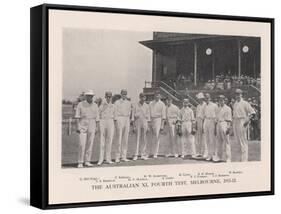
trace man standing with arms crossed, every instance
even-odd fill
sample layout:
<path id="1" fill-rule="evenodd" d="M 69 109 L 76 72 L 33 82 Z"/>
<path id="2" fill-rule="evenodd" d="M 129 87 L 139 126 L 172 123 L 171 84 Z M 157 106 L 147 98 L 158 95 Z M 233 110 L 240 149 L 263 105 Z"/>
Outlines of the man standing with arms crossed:
<path id="1" fill-rule="evenodd" d="M 216 115 L 218 107 L 216 103 L 211 102 L 211 99 L 210 94 L 206 93 L 205 95 L 206 101 L 206 105 L 204 111 L 204 119 L 203 130 L 206 138 L 206 142 L 208 149 L 208 155 L 206 159 L 207 161 L 211 161 L 212 159 L 216 159 L 216 144 L 215 131 L 216 119 Z"/>
<path id="2" fill-rule="evenodd" d="M 196 152 L 195 143 L 193 139 L 192 141 L 192 133 L 191 135 L 192 130 L 192 126 L 195 121 L 193 110 L 189 107 L 189 99 L 184 99 L 183 102 L 183 106 L 181 110 L 180 111 L 180 119 L 182 123 L 182 130 L 181 149 L 181 158 L 184 158 L 186 154 L 185 148 L 186 144 L 191 150 L 190 152 L 192 156 L 192 158 L 195 158 L 196 156 Z"/>
<path id="3" fill-rule="evenodd" d="M 199 93 L 197 96 L 197 98 L 199 101 L 199 103 L 196 108 L 196 134 L 195 136 L 197 148 L 197 155 L 198 157 L 202 157 L 206 159 L 208 155 L 208 151 L 206 143 L 206 140 L 203 131 L 204 112 L 206 104 L 204 101 L 204 97 L 203 93 Z"/>
<path id="4" fill-rule="evenodd" d="M 160 141 L 160 130 L 162 133 L 164 125 L 164 120 L 166 119 L 166 115 L 165 104 L 160 100 L 161 96 L 159 92 L 157 90 L 154 95 L 154 100 L 150 102 L 149 106 L 151 118 L 152 128 L 153 134 L 156 140 L 155 150 L 154 151 L 153 158 L 157 158 L 158 157 L 158 153 Z"/>
<path id="5" fill-rule="evenodd" d="M 170 148 L 169 152 L 172 152 L 166 155 L 166 157 L 168 157 L 172 155 L 177 158 L 178 156 L 178 145 L 176 131 L 176 124 L 180 119 L 180 111 L 178 107 L 172 103 L 172 99 L 171 97 L 167 97 L 167 98 L 166 117 L 167 121 L 169 137 L 170 141 Z"/>
<path id="6" fill-rule="evenodd" d="M 117 100 L 115 103 L 116 108 L 116 112 L 118 140 L 116 157 L 115 162 L 118 163 L 120 162 L 120 156 L 122 161 L 126 162 L 130 161 L 127 158 L 127 150 L 129 133 L 130 125 L 130 119 L 132 110 L 132 106 L 130 101 L 127 98 L 127 90 L 123 89 L 121 91 L 121 99 Z"/>
<path id="7" fill-rule="evenodd" d="M 236 95 L 236 100 L 233 106 L 233 126 L 234 136 L 236 141 L 241 147 L 241 161 L 243 162 L 248 161 L 248 144 L 246 132 L 248 126 L 255 113 L 254 109 L 253 109 L 249 103 L 242 98 L 242 93 L 244 92 L 240 89 L 236 89 L 235 93 Z"/>
<path id="8" fill-rule="evenodd" d="M 227 162 L 231 162 L 231 148 L 229 136 L 229 132 L 231 124 L 232 118 L 232 114 L 231 109 L 229 106 L 225 105 L 225 96 L 220 94 L 219 99 L 219 105 L 217 113 L 217 117 L 216 121 L 217 123 L 216 128 L 216 132 L 217 136 L 216 137 L 217 141 L 216 142 L 216 146 L 218 158 L 218 159 L 214 161 L 218 161 L 222 160 Z"/>
<path id="9" fill-rule="evenodd" d="M 146 152 L 147 140 L 148 122 L 150 122 L 150 116 L 149 105 L 145 103 L 146 98 L 144 94 L 140 92 L 139 97 L 139 102 L 134 106 L 132 114 L 132 119 L 134 122 L 135 127 L 136 125 L 137 136 L 136 149 L 135 154 L 133 160 L 137 160 L 138 158 L 140 147 L 140 141 L 141 135 L 143 138 L 143 146 L 141 150 L 141 159 L 146 160 L 148 159 Z"/>
<path id="10" fill-rule="evenodd" d="M 75 116 L 78 120 L 77 121 L 77 131 L 79 134 L 79 139 L 78 162 L 78 168 L 82 168 L 84 165 L 88 167 L 90 167 L 94 165 L 90 163 L 91 160 L 93 144 L 95 136 L 96 129 L 96 125 L 98 125 L 99 119 L 98 106 L 94 102 L 93 100 L 94 94 L 92 90 L 90 90 L 85 93 L 85 100 L 79 103 L 76 110 Z"/>
<path id="11" fill-rule="evenodd" d="M 98 166 L 102 164 L 104 160 L 104 154 L 106 157 L 106 161 L 109 165 L 113 163 L 111 159 L 111 150 L 114 133 L 114 122 L 116 119 L 116 109 L 114 104 L 112 104 L 112 92 L 106 92 L 105 95 L 105 99 L 101 104 L 99 108 L 100 120 L 100 153 L 99 157 Z"/>

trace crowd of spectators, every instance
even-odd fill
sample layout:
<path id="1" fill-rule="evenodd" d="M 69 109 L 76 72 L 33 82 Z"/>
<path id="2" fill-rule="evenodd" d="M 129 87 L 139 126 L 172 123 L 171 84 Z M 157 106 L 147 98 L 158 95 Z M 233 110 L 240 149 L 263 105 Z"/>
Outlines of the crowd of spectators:
<path id="1" fill-rule="evenodd" d="M 224 90 L 230 89 L 233 87 L 238 87 L 248 85 L 252 85 L 258 88 L 260 88 L 260 78 L 255 78 L 250 76 L 244 75 L 242 75 L 239 77 L 235 75 L 229 76 L 231 75 L 217 75 L 215 79 L 209 80 L 204 84 L 203 88 L 207 90 L 215 90 L 213 89 Z"/>
<path id="2" fill-rule="evenodd" d="M 208 90 L 225 90 L 230 89 L 234 87 L 239 87 L 247 85 L 251 85 L 260 88 L 261 81 L 260 77 L 255 78 L 247 75 L 243 75 L 243 74 L 239 77 L 235 75 L 223 75 L 225 74 L 218 75 L 213 79 L 208 80 L 207 82 L 201 81 L 197 82 L 197 87 L 194 86 L 194 80 L 193 73 L 190 73 L 187 77 L 180 73 L 176 79 L 171 78 L 164 81 L 167 83 L 173 88 L 176 90 L 180 90 L 188 88 L 189 89 L 194 89 L 198 88 Z"/>

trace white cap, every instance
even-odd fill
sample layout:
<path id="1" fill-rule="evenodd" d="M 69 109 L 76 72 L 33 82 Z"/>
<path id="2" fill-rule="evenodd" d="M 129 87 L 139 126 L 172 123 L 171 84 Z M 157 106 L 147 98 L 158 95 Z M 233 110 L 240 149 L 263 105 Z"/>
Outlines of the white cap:
<path id="1" fill-rule="evenodd" d="M 94 96 L 95 95 L 93 91 L 94 90 L 89 90 L 85 92 L 85 95 L 90 95 Z"/>
<path id="2" fill-rule="evenodd" d="M 200 92 L 200 93 L 197 94 L 197 98 L 200 99 L 204 99 L 204 94 Z"/>

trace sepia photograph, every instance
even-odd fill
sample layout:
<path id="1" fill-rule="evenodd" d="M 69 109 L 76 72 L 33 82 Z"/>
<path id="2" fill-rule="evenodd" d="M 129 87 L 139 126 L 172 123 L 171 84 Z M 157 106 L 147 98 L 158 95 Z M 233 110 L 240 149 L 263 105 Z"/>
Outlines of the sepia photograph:
<path id="1" fill-rule="evenodd" d="M 63 28 L 63 57 L 62 145 L 62 168 L 107 167 L 172 164 L 224 163 L 235 162 L 260 161 L 261 157 L 260 87 L 261 83 L 260 66 L 261 51 L 260 37 L 229 35 L 222 35 L 152 31 L 148 32 Z"/>
<path id="2" fill-rule="evenodd" d="M 36 129 L 33 136 L 31 157 L 33 185 L 32 193 L 42 195 L 46 208 L 108 205 L 168 201 L 204 199 L 222 197 L 236 197 L 273 194 L 274 171 L 273 118 L 272 93 L 273 63 L 273 20 L 264 18 L 237 17 L 119 9 L 56 6 L 44 5 L 34 9 L 35 23 L 39 20 L 42 14 L 45 31 L 36 38 L 45 35 L 46 40 L 43 47 L 36 49 L 32 83 L 33 87 L 31 91 L 39 97 L 44 94 L 43 98 L 36 100 L 36 106 L 41 106 L 43 115 L 33 114 L 33 121 L 42 120 L 42 124 L 33 125 Z M 38 171 L 41 167 L 43 175 L 39 174 L 44 180 L 43 189 L 38 181 Z M 37 36 L 41 29 L 40 21 L 32 34 Z M 42 64 L 40 55 L 45 50 Z M 42 90 L 36 90 L 41 83 Z M 45 139 L 41 145 L 36 142 Z M 39 44 L 41 40 L 33 40 Z"/>

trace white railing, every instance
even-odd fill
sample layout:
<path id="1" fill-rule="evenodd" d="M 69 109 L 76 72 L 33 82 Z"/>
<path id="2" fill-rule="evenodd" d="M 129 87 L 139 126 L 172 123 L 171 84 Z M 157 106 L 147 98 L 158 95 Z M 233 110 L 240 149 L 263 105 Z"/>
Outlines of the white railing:
<path id="1" fill-rule="evenodd" d="M 73 132 L 73 130 L 71 129 L 75 128 L 75 122 L 76 122 L 75 118 L 70 117 L 66 119 L 64 119 L 66 118 L 62 119 L 62 123 L 63 129 L 64 129 L 63 134 L 66 133 L 68 134 L 66 135 L 71 135 Z"/>
<path id="2" fill-rule="evenodd" d="M 145 88 L 158 88 L 165 91 L 165 93 L 167 93 L 174 98 L 177 98 L 174 100 L 179 101 L 180 101 L 184 99 L 184 96 L 176 90 L 169 85 L 163 81 L 154 81 L 156 82 L 149 81 L 145 81 Z M 185 94 L 186 97 L 191 100 L 194 104 L 198 104 L 198 101 L 188 94 Z"/>
<path id="3" fill-rule="evenodd" d="M 260 89 L 254 86 L 255 85 L 250 85 L 250 87 L 251 87 L 260 93 L 261 93 Z"/>

